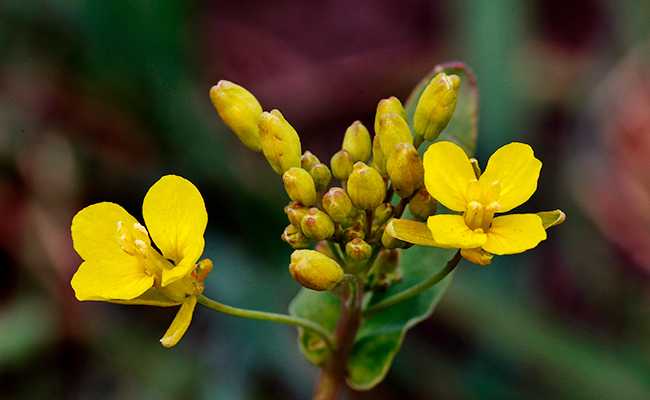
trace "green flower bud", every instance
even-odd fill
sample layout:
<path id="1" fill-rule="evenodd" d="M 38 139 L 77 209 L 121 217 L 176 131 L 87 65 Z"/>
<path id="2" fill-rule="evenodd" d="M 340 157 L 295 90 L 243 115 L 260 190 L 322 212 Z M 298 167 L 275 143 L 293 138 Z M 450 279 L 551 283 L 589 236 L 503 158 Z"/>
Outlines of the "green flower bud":
<path id="1" fill-rule="evenodd" d="M 349 242 L 357 238 L 364 239 L 365 239 L 365 231 L 361 225 L 355 225 L 347 228 L 343 231 L 342 237 L 342 241 L 345 243 Z"/>
<path id="2" fill-rule="evenodd" d="M 347 180 L 353 169 L 354 162 L 349 154 L 346 150 L 341 150 L 336 153 L 333 156 L 330 163 L 333 176 L 337 179 L 343 182 Z"/>
<path id="3" fill-rule="evenodd" d="M 394 206 L 388 203 L 381 203 L 375 210 L 373 214 L 374 215 L 373 226 L 379 227 L 383 225 L 393 216 Z"/>
<path id="4" fill-rule="evenodd" d="M 292 167 L 284 173 L 282 178 L 285 189 L 292 201 L 309 206 L 316 204 L 316 192 L 315 185 L 310 173 L 301 168 Z"/>
<path id="5" fill-rule="evenodd" d="M 381 149 L 380 139 L 379 135 L 375 135 L 373 140 L 373 144 L 372 149 L 373 155 L 372 160 L 370 166 L 375 169 L 383 176 L 387 176 L 386 171 L 386 163 L 387 161 L 385 156 Z"/>
<path id="6" fill-rule="evenodd" d="M 333 187 L 322 197 L 322 205 L 325 210 L 335 222 L 340 222 L 347 218 L 352 210 L 352 203 L 348 195 L 342 188 L 337 187 Z"/>
<path id="7" fill-rule="evenodd" d="M 275 109 L 270 112 L 263 112 L 259 118 L 259 129 L 262 148 L 264 154 L 274 171 L 281 175 L 286 171 L 293 167 L 299 168 L 301 165 L 301 145 L 299 137 L 295 130 L 278 110 Z"/>
<path id="8" fill-rule="evenodd" d="M 408 121 L 406 112 L 402 104 L 397 97 L 391 96 L 390 98 L 381 100 L 378 105 L 376 114 L 374 128 L 376 135 L 379 131 L 380 120 L 383 114 L 388 114 L 395 113 L 399 115 L 406 121 Z"/>
<path id="9" fill-rule="evenodd" d="M 425 221 L 430 216 L 435 215 L 437 208 L 437 202 L 428 192 L 425 187 L 420 187 L 411 198 L 409 202 L 409 211 L 413 216 L 414 220 L 419 221 Z"/>
<path id="10" fill-rule="evenodd" d="M 401 250 L 397 249 L 387 251 L 385 250 L 380 252 L 373 266 L 374 270 L 379 272 L 382 274 L 390 274 L 398 270 L 399 263 L 401 256 Z"/>
<path id="11" fill-rule="evenodd" d="M 379 133 L 381 150 L 385 157 L 388 157 L 393 151 L 398 143 L 404 143 L 413 144 L 413 138 L 409 127 L 405 120 L 397 114 L 393 113 L 391 114 L 384 114 L 380 119 L 380 124 Z"/>
<path id="12" fill-rule="evenodd" d="M 382 203 L 386 194 L 386 186 L 383 179 L 379 173 L 374 169 L 361 162 L 357 162 L 354 166 L 354 168 L 348 179 L 348 194 L 355 208 L 362 210 L 374 210 L 378 205 Z"/>
<path id="13" fill-rule="evenodd" d="M 372 147 L 370 135 L 367 128 L 359 121 L 355 121 L 351 126 L 347 128 L 343 141 L 342 149 L 348 152 L 354 162 L 360 161 L 365 163 L 370 158 Z"/>
<path id="14" fill-rule="evenodd" d="M 309 207 L 292 201 L 285 209 L 285 211 L 292 226 L 299 230 L 301 229 L 301 224 L 302 218 L 307 215 L 308 211 L 309 211 Z"/>
<path id="15" fill-rule="evenodd" d="M 325 213 L 314 207 L 312 207 L 301 221 L 301 228 L 303 233 L 308 237 L 314 240 L 323 240 L 333 235 L 335 230 L 334 221 Z"/>
<path id="16" fill-rule="evenodd" d="M 295 250 L 291 256 L 291 263 L 289 267 L 290 272 L 294 279 L 303 286 L 309 289 L 320 291 L 328 291 L 334 288 L 342 279 L 344 274 L 343 270 L 337 262 L 330 258 L 314 250 Z"/>
<path id="17" fill-rule="evenodd" d="M 381 239 L 382 244 L 385 248 L 390 250 L 398 248 L 402 248 L 406 246 L 406 242 L 403 241 L 392 237 L 386 233 L 385 229 L 382 234 Z"/>
<path id="18" fill-rule="evenodd" d="M 320 193 L 325 190 L 331 181 L 332 175 L 328 167 L 325 164 L 319 163 L 314 165 L 309 172 L 313 179 L 315 184 L 316 191 Z"/>
<path id="19" fill-rule="evenodd" d="M 225 80 L 220 80 L 218 84 L 212 87 L 210 91 L 210 97 L 214 105 L 222 119 L 231 130 L 234 131 L 242 143 L 254 151 L 259 151 L 262 149 L 258 124 L 259 118 L 263 111 L 259 102 L 251 93 L 241 86 Z"/>
<path id="20" fill-rule="evenodd" d="M 394 190 L 400 197 L 405 198 L 409 197 L 417 189 L 423 186 L 424 172 L 423 163 L 418 152 L 412 144 L 404 143 L 399 143 L 395 148 L 388 158 L 387 163 L 387 172 L 389 177 L 392 182 Z"/>
<path id="21" fill-rule="evenodd" d="M 281 239 L 290 245 L 293 249 L 300 249 L 307 248 L 312 241 L 308 238 L 301 232 L 292 225 L 288 225 L 285 229 L 282 235 L 281 234 Z"/>
<path id="22" fill-rule="evenodd" d="M 372 267 L 367 280 L 367 287 L 374 292 L 384 292 L 390 288 L 393 284 L 401 282 L 404 278 L 403 274 L 398 267 L 401 249 L 388 250 L 384 249 L 379 252 L 377 259 Z"/>
<path id="23" fill-rule="evenodd" d="M 346 253 L 351 258 L 356 261 L 361 261 L 367 259 L 371 256 L 372 252 L 372 247 L 361 238 L 356 238 L 351 241 L 347 243 L 345 247 Z"/>
<path id="24" fill-rule="evenodd" d="M 349 216 L 341 222 L 341 229 L 345 229 L 353 226 L 358 225 L 365 229 L 365 212 L 360 212 L 355 208 L 353 208 Z"/>
<path id="25" fill-rule="evenodd" d="M 301 157 L 301 167 L 309 172 L 313 166 L 320 163 L 320 160 L 313 154 L 309 151 L 305 151 L 305 152 Z"/>
<path id="26" fill-rule="evenodd" d="M 422 137 L 428 141 L 434 141 L 447 126 L 452 116 L 456 106 L 460 82 L 460 78 L 456 75 L 447 75 L 444 73 L 438 73 L 431 81 L 422 94 L 419 100 L 415 111 L 413 123 L 414 131 L 417 137 Z"/>

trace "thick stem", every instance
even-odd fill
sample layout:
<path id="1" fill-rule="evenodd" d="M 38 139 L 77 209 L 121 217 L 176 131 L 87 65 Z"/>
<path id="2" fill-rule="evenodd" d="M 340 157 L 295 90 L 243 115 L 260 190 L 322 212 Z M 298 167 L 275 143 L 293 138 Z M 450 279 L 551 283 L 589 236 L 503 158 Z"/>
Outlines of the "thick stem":
<path id="1" fill-rule="evenodd" d="M 355 338 L 361 322 L 361 297 L 359 291 L 360 290 L 358 280 L 346 281 L 342 282 L 342 290 L 343 294 L 341 302 L 341 310 L 338 322 L 334 332 L 337 346 L 323 367 L 321 374 L 314 393 L 313 400 L 332 400 L 339 399 L 346 386 L 345 376 L 346 377 L 348 359 L 353 347 Z"/>
<path id="2" fill-rule="evenodd" d="M 295 317 L 289 315 L 243 309 L 229 306 L 219 303 L 208 298 L 203 295 L 198 295 L 198 303 L 210 309 L 227 314 L 246 318 L 264 320 L 288 324 L 311 330 L 321 336 L 328 347 L 333 350 L 336 348 L 336 339 L 321 325 L 309 320 L 303 318 Z"/>
<path id="3" fill-rule="evenodd" d="M 373 315 L 388 308 L 419 294 L 437 284 L 454 270 L 462 258 L 459 250 L 450 261 L 440 271 L 430 278 L 404 291 L 383 300 L 367 308 L 363 314 L 365 318 L 369 318 Z"/>

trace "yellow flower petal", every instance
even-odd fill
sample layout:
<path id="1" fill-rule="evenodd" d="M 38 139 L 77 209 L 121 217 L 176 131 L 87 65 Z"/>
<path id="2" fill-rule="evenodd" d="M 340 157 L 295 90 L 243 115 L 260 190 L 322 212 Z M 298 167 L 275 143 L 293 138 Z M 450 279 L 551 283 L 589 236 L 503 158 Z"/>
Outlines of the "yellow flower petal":
<path id="1" fill-rule="evenodd" d="M 460 147 L 453 143 L 449 142 L 439 142 L 431 144 L 423 156 L 424 170 L 424 177 L 425 185 L 428 191 L 437 201 L 453 211 L 461 212 L 466 210 L 468 202 L 467 195 L 467 186 L 469 181 L 476 178 L 471 164 L 466 154 Z"/>
<path id="2" fill-rule="evenodd" d="M 392 219 L 387 225 L 385 230 L 388 235 L 394 238 L 418 245 L 431 246 L 448 248 L 452 248 L 454 247 L 442 246 L 434 240 L 430 230 L 426 224 L 410 220 L 400 219 Z"/>
<path id="3" fill-rule="evenodd" d="M 163 177 L 149 189 L 143 203 L 143 216 L 151 237 L 166 258 L 175 262 L 176 266 L 169 270 L 163 270 L 162 281 L 163 287 L 189 274 L 195 266 L 204 249 L 204 234 L 207 224 L 207 214 L 202 196 L 196 187 L 186 179 L 173 175 L 168 175 Z"/>
<path id="4" fill-rule="evenodd" d="M 486 233 L 478 233 L 473 231 L 466 225 L 463 217 L 458 215 L 441 214 L 428 217 L 427 224 L 435 241 L 440 244 L 440 247 L 451 248 L 474 248 L 482 246 L 487 239 Z"/>
<path id="5" fill-rule="evenodd" d="M 131 230 L 137 222 L 125 209 L 115 203 L 103 202 L 86 207 L 78 212 L 73 219 L 71 229 L 74 249 L 85 261 L 108 259 L 118 264 L 133 262 L 133 257 L 125 252 L 120 246 L 120 237 L 118 233 L 118 221 L 127 229 Z"/>
<path id="6" fill-rule="evenodd" d="M 514 142 L 504 146 L 497 150 L 490 158 L 484 173 L 480 176 L 479 183 L 483 193 L 487 193 L 493 182 L 498 181 L 501 189 L 500 195 L 497 201 L 501 206 L 500 213 L 509 211 L 527 201 L 536 190 L 539 176 L 542 165 L 541 161 L 535 158 L 532 148 L 526 144 Z"/>
<path id="7" fill-rule="evenodd" d="M 118 232 L 118 221 L 122 223 L 126 230 L 132 231 L 137 220 L 119 205 L 112 203 L 105 202 L 92 205 L 79 211 L 73 219 L 71 230 L 74 248 L 85 261 L 73 277 L 71 283 L 78 300 L 130 300 L 140 295 L 153 286 L 153 277 L 147 273 L 145 267 L 137 257 L 129 254 L 120 247 L 120 238 Z"/>
<path id="8" fill-rule="evenodd" d="M 495 218 L 487 233 L 487 240 L 483 246 L 483 249 L 491 253 L 499 255 L 512 254 L 520 253 L 535 247 L 543 240 L 545 240 L 547 236 L 540 217 L 534 214 L 514 214 Z"/>
<path id="9" fill-rule="evenodd" d="M 131 257 L 133 263 L 117 263 L 110 259 L 86 261 L 82 263 L 78 270 L 74 275 L 71 281 L 72 288 L 74 289 L 76 298 L 81 301 L 88 300 L 97 300 L 101 301 L 114 300 L 131 300 L 141 295 L 153 286 L 154 282 L 153 276 L 147 274 L 135 257 Z"/>
<path id="10" fill-rule="evenodd" d="M 194 310 L 197 303 L 197 296 L 190 296 L 182 303 L 178 312 L 168 330 L 160 341 L 166 348 L 172 347 L 178 343 L 190 325 Z"/>
<path id="11" fill-rule="evenodd" d="M 165 294 L 154 288 L 151 288 L 145 292 L 141 295 L 131 300 L 124 301 L 122 300 L 110 300 L 111 303 L 134 305 L 143 305 L 164 307 L 177 306 L 182 303 L 182 302 L 169 298 Z"/>

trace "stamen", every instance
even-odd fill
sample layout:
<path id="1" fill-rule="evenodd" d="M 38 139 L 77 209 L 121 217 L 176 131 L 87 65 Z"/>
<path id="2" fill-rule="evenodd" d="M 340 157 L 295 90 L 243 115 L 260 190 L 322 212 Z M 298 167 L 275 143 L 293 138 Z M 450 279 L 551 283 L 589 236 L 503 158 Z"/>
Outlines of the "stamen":
<path id="1" fill-rule="evenodd" d="M 142 233 L 146 235 L 148 235 L 148 232 L 144 226 L 136 222 L 135 224 L 134 222 L 134 228 Z"/>
<path id="2" fill-rule="evenodd" d="M 466 225 L 472 230 L 480 226 L 479 218 L 482 218 L 483 208 L 480 203 L 476 202 L 477 201 L 473 201 L 468 204 L 467 210 L 464 217 Z"/>
<path id="3" fill-rule="evenodd" d="M 143 256 L 145 258 L 146 258 L 147 252 L 147 245 L 143 240 L 137 239 L 134 242 L 135 247 L 138 249 Z"/>
<path id="4" fill-rule="evenodd" d="M 119 241 L 119 245 L 122 249 L 125 252 L 130 255 L 134 255 L 135 254 L 134 250 L 131 245 L 130 247 L 128 241 L 126 241 L 126 235 L 124 234 L 120 236 Z"/>

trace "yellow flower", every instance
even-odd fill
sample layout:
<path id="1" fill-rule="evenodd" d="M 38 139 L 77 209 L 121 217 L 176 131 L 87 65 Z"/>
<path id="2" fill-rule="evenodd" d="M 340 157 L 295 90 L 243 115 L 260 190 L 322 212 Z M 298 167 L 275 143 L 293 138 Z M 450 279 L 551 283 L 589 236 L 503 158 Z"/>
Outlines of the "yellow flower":
<path id="1" fill-rule="evenodd" d="M 148 230 L 119 205 L 108 202 L 98 203 L 85 208 L 77 213 L 72 222 L 71 232 L 75 249 L 84 261 L 72 278 L 71 284 L 79 301 L 92 300 L 128 304 L 139 304 L 159 306 L 182 305 L 170 327 L 161 340 L 164 347 L 171 347 L 179 341 L 189 326 L 197 300 L 204 288 L 203 282 L 212 268 L 212 262 L 206 259 L 196 264 L 204 249 L 204 234 L 207 224 L 207 214 L 202 196 L 196 187 L 186 179 L 172 175 L 163 177 L 148 190 L 143 203 L 143 217 Z M 152 238 L 162 255 L 151 245 Z"/>
<path id="2" fill-rule="evenodd" d="M 546 233 L 540 216 L 533 214 L 518 214 L 494 217 L 495 213 L 503 213 L 509 211 L 527 201 L 536 190 L 542 163 L 534 157 L 532 147 L 521 143 L 512 143 L 498 149 L 490 158 L 485 172 L 477 179 L 471 163 L 464 151 L 458 146 L 450 142 L 439 142 L 431 145 L 424 155 L 425 185 L 432 197 L 449 209 L 461 213 L 460 215 L 435 215 L 428 218 L 427 225 L 436 243 L 441 247 L 467 249 L 482 249 L 487 252 L 499 255 L 520 253 L 537 246 L 541 241 L 546 239 Z"/>

